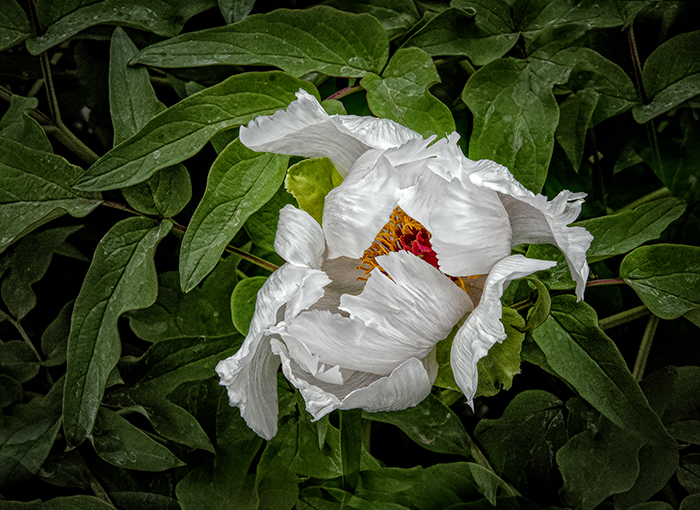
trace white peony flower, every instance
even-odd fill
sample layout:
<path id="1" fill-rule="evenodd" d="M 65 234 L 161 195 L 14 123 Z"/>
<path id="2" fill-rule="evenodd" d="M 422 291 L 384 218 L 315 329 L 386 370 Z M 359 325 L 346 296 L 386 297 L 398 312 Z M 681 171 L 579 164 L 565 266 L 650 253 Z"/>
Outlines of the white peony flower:
<path id="1" fill-rule="evenodd" d="M 278 409 L 276 374 L 281 363 L 286 378 L 300 390 L 315 420 L 337 409 L 361 408 L 372 412 L 404 409 L 418 404 L 430 393 L 438 369 L 433 347 L 467 316 L 453 341 L 451 363 L 456 380 L 471 405 L 477 386 L 477 363 L 494 343 L 505 339 L 500 298 L 509 281 L 552 267 L 555 263 L 511 254 L 512 246 L 527 243 L 550 243 L 559 247 L 566 257 L 581 300 L 589 270 L 584 256 L 593 237 L 583 228 L 566 226 L 578 216 L 585 194 L 564 191 L 551 201 L 522 187 L 505 167 L 489 160 L 471 161 L 458 149 L 456 132 L 446 139 L 423 139 L 419 134 L 392 121 L 368 117 L 328 115 L 314 97 L 301 90 L 287 110 L 256 119 L 240 131 L 241 142 L 253 150 L 309 157 L 328 157 L 345 180 L 325 198 L 322 226 L 305 212 L 288 205 L 280 213 L 275 249 L 288 262 L 271 275 L 259 292 L 254 316 L 242 348 L 233 356 L 220 362 L 216 369 L 228 391 L 231 406 L 238 406 L 249 427 L 268 440 L 276 434 Z"/>

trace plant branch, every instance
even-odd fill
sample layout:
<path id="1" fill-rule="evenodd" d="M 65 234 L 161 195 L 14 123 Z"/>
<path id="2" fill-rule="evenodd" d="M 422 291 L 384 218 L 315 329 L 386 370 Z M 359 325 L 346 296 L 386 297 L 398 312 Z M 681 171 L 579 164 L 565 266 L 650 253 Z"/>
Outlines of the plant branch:
<path id="1" fill-rule="evenodd" d="M 651 315 L 648 322 L 641 341 L 634 367 L 632 373 L 635 381 L 640 382 L 643 377 L 646 365 L 651 349 L 653 341 L 660 319 L 655 315 Z"/>
<path id="2" fill-rule="evenodd" d="M 603 330 L 605 330 L 622 325 L 645 316 L 650 313 L 649 309 L 644 305 L 639 306 L 599 320 L 599 327 Z"/>
<path id="3" fill-rule="evenodd" d="M 361 85 L 355 85 L 347 87 L 340 90 L 326 98 L 326 100 L 338 100 L 362 89 Z"/>
<path id="4" fill-rule="evenodd" d="M 619 278 L 611 278 L 609 279 L 591 280 L 586 283 L 586 287 L 590 287 L 606 285 L 624 284 L 626 283 L 623 279 Z"/>

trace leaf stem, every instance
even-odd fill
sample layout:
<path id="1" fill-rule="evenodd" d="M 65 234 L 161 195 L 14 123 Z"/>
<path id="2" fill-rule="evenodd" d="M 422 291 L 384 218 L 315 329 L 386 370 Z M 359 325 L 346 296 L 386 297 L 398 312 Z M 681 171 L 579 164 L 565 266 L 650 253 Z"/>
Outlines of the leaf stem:
<path id="1" fill-rule="evenodd" d="M 624 284 L 626 283 L 623 279 L 619 278 L 612 278 L 608 279 L 592 280 L 586 283 L 586 286 L 589 287 L 607 285 Z"/>
<path id="2" fill-rule="evenodd" d="M 44 361 L 39 353 L 36 349 L 31 340 L 22 326 L 19 321 L 14 319 L 11 315 L 0 309 L 0 318 L 7 320 L 15 327 L 24 341 L 30 348 L 39 362 L 41 363 Z"/>
<path id="3" fill-rule="evenodd" d="M 344 88 L 338 91 L 326 98 L 326 100 L 338 100 L 349 95 L 362 89 L 361 85 L 353 85 Z"/>
<path id="4" fill-rule="evenodd" d="M 650 312 L 648 308 L 644 305 L 639 306 L 599 320 L 599 327 L 603 330 L 610 329 L 624 324 L 648 315 Z"/>
<path id="5" fill-rule="evenodd" d="M 634 378 L 638 383 L 642 380 L 653 341 L 660 319 L 655 315 L 651 315 L 648 322 L 641 341 L 634 367 L 632 373 Z"/>

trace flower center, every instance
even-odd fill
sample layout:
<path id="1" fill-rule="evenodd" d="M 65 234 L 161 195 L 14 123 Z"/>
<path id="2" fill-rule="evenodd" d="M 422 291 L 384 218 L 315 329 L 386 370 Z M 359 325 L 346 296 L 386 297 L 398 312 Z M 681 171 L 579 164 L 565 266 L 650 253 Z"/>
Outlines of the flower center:
<path id="1" fill-rule="evenodd" d="M 407 251 L 424 260 L 434 267 L 440 269 L 438 259 L 430 241 L 431 233 L 419 222 L 407 215 L 400 207 L 396 207 L 392 213 L 389 220 L 379 232 L 370 246 L 363 254 L 360 265 L 355 269 L 362 269 L 365 273 L 357 279 L 366 281 L 373 270 L 377 267 L 382 273 L 387 274 L 376 260 L 379 256 L 398 251 Z M 481 275 L 458 277 L 446 275 L 456 284 L 466 292 L 464 279 L 474 279 Z"/>

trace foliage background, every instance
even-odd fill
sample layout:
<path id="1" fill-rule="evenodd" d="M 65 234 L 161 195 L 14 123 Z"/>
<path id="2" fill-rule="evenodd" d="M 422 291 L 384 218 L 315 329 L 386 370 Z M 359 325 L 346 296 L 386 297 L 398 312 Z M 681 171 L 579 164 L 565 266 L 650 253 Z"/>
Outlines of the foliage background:
<path id="1" fill-rule="evenodd" d="M 694 2 L 554 0 L 352 1 L 172 0 L 3 0 L 0 16 L 0 446 L 0 508 L 367 509 L 578 508 L 694 509 L 700 507 L 700 207 L 700 109 L 700 19 Z M 320 216 L 324 194 L 336 184 L 329 162 L 253 153 L 237 142 L 237 126 L 287 106 L 300 86 L 318 96 L 329 112 L 388 117 L 426 135 L 459 132 L 465 155 L 503 162 L 530 190 L 552 197 L 562 188 L 589 193 L 579 222 L 596 236 L 588 256 L 592 272 L 584 303 L 576 303 L 563 256 L 552 246 L 519 247 L 526 255 L 560 261 L 556 268 L 512 284 L 503 299 L 508 339 L 482 362 L 475 413 L 466 406 L 449 373 L 449 338 L 437 346 L 442 367 L 433 394 L 416 408 L 390 413 L 345 412 L 311 423 L 297 392 L 280 376 L 280 430 L 267 444 L 247 428 L 214 376 L 213 365 L 236 351 L 247 331 L 257 289 L 281 260 L 272 248 L 279 208 L 293 202 Z"/>

